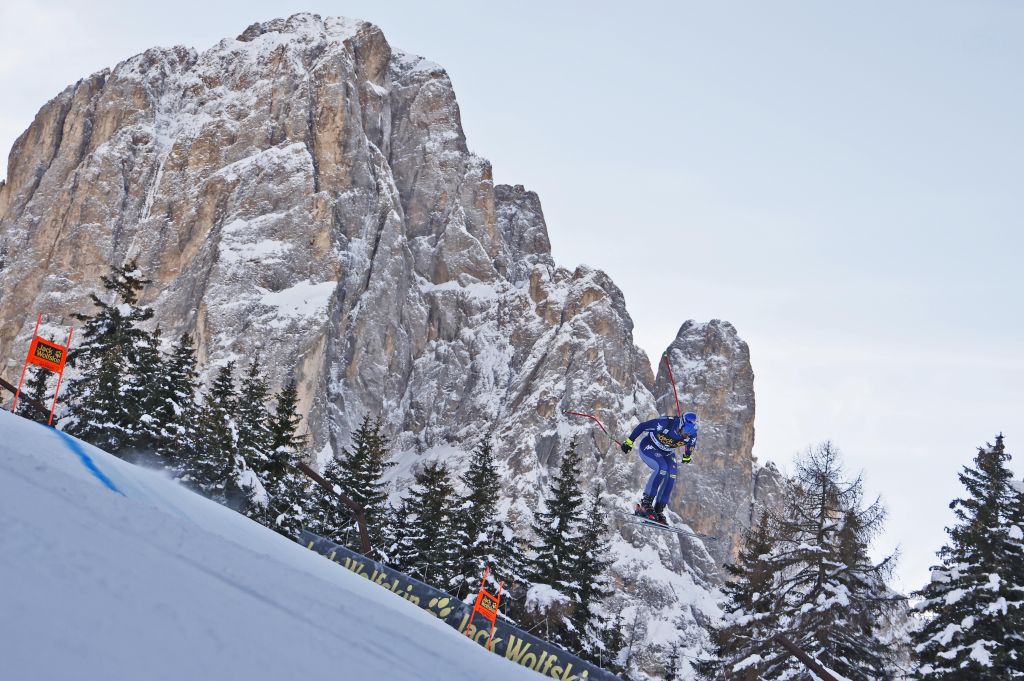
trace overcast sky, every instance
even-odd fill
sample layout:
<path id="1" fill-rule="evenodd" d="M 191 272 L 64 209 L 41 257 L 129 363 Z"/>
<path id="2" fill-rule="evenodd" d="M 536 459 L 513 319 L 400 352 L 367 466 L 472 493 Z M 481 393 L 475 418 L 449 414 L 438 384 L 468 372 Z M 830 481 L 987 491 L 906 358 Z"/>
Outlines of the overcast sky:
<path id="1" fill-rule="evenodd" d="M 443 64 L 453 79 L 471 149 L 493 162 L 495 181 L 528 186 L 542 197 L 556 261 L 567 268 L 582 262 L 606 270 L 625 293 L 637 341 L 655 361 L 686 318 L 730 320 L 751 347 L 757 393 L 756 456 L 790 470 L 794 453 L 829 438 L 843 451 L 851 472 L 863 471 L 870 493 L 882 495 L 891 515 L 876 552 L 900 546 L 899 587 L 920 587 L 953 519 L 947 504 L 961 492 L 956 472 L 1002 430 L 1019 472 L 1024 473 L 1024 281 L 1020 260 L 1024 252 L 1024 4 L 1008 1 L 806 2 L 516 2 L 288 2 L 0 2 L 0 151 L 3 156 L 43 103 L 75 80 L 155 45 L 185 44 L 201 50 L 257 21 L 303 11 L 365 19 L 380 25 L 393 45 Z"/>

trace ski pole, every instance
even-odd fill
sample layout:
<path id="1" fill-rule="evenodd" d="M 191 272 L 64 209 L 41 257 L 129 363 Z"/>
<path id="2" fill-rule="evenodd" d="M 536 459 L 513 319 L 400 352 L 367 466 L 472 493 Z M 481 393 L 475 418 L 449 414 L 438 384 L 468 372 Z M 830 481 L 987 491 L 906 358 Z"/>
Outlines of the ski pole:
<path id="1" fill-rule="evenodd" d="M 564 410 L 563 413 L 567 415 L 587 418 L 593 420 L 610 439 L 616 444 L 621 446 L 621 442 L 612 437 L 608 432 L 601 422 L 595 415 L 586 413 L 576 412 L 568 410 Z"/>
<path id="2" fill-rule="evenodd" d="M 676 402 L 678 415 L 681 417 L 682 415 L 674 378 L 669 360 L 668 349 L 663 354 L 664 363 L 667 368 Z"/>

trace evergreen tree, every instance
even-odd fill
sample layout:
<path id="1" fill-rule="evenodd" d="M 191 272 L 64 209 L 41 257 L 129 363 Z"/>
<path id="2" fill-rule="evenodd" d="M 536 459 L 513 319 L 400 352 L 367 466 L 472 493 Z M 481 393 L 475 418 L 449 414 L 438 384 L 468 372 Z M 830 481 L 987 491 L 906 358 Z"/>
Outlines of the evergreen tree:
<path id="1" fill-rule="evenodd" d="M 159 398 L 156 388 L 160 383 L 165 371 L 164 362 L 159 349 L 161 341 L 161 331 L 158 326 L 147 340 L 139 345 L 137 361 L 130 374 L 126 379 L 122 389 L 122 399 L 129 405 L 133 405 L 137 414 L 135 433 L 129 446 L 132 458 L 144 457 L 157 451 L 161 442 L 161 425 L 156 414 L 160 406 Z"/>
<path id="2" fill-rule="evenodd" d="M 579 544 L 584 523 L 582 511 L 583 497 L 579 482 L 580 456 L 574 440 L 563 456 L 558 474 L 552 481 L 548 497 L 543 505 L 535 511 L 532 529 L 536 538 L 528 568 L 529 581 L 536 585 L 547 585 L 567 600 L 543 606 L 543 612 L 535 613 L 544 619 L 546 635 L 553 642 L 575 643 L 577 637 L 571 633 L 571 617 L 578 604 L 576 600 L 580 587 L 573 570 L 580 561 Z"/>
<path id="3" fill-rule="evenodd" d="M 196 402 L 198 387 L 198 374 L 196 364 L 196 353 L 190 334 L 182 334 L 167 357 L 162 361 L 159 373 L 152 388 L 152 407 L 150 413 L 155 422 L 154 435 L 156 452 L 167 467 L 180 472 L 197 453 L 199 407 Z"/>
<path id="4" fill-rule="evenodd" d="M 874 634 L 874 627 L 901 600 L 884 588 L 891 558 L 874 565 L 861 549 L 881 527 L 885 512 L 878 501 L 864 507 L 862 479 L 858 477 L 850 481 L 844 479 L 839 453 L 830 443 L 825 443 L 796 461 L 797 472 L 785 514 L 778 522 L 781 531 L 776 570 L 783 575 L 776 587 L 776 598 L 781 599 L 779 625 L 795 644 L 824 665 L 854 681 L 869 681 L 893 678 L 888 663 L 890 652 Z M 812 678 L 809 672 L 793 657 L 767 664 L 763 678 Z"/>
<path id="5" fill-rule="evenodd" d="M 490 442 L 485 438 L 472 452 L 468 469 L 461 479 L 466 491 L 457 510 L 455 519 L 454 544 L 460 548 L 459 565 L 450 591 L 461 599 L 470 598 L 480 587 L 480 580 L 485 566 L 490 570 L 488 580 L 492 589 L 503 583 L 501 610 L 506 617 L 515 618 L 519 616 L 528 583 L 524 546 L 506 520 L 499 515 L 498 502 L 498 473 Z"/>
<path id="6" fill-rule="evenodd" d="M 666 657 L 665 679 L 668 681 L 675 681 L 682 678 L 681 675 L 684 671 L 682 657 L 679 652 L 678 647 L 671 646 Z"/>
<path id="7" fill-rule="evenodd" d="M 995 445 L 979 449 L 972 466 L 965 466 L 959 476 L 968 494 L 951 502 L 959 523 L 947 531 L 951 540 L 938 552 L 943 564 L 933 567 L 931 582 L 918 593 L 923 599 L 917 607 L 930 616 L 924 627 L 913 635 L 920 664 L 913 678 L 931 681 L 970 679 L 979 681 L 1024 678 L 1021 655 L 1024 651 L 1020 621 L 1020 605 L 1024 598 L 1020 564 L 1019 527 L 1009 521 L 1015 516 L 1014 489 L 1007 465 L 1009 457 L 1000 434 Z"/>
<path id="8" fill-rule="evenodd" d="M 85 323 L 80 335 L 82 342 L 69 353 L 68 363 L 80 373 L 70 382 L 67 395 L 72 415 L 66 431 L 113 454 L 125 455 L 135 447 L 140 434 L 139 423 L 144 405 L 140 399 L 144 391 L 146 376 L 140 375 L 140 369 L 146 368 L 150 350 L 155 347 L 152 334 L 138 327 L 153 316 L 152 308 L 138 306 L 138 293 L 149 281 L 143 278 L 134 260 L 118 268 L 113 268 L 110 275 L 102 277 L 103 286 L 113 299 L 109 304 L 95 294 L 89 294 L 97 311 L 92 315 L 74 314 L 75 318 Z"/>
<path id="9" fill-rule="evenodd" d="M 335 495 L 329 493 L 318 485 L 314 485 L 311 490 L 305 527 L 311 531 L 339 544 L 354 546 L 351 541 L 353 522 L 350 512 Z M 340 492 L 342 472 L 340 461 L 332 457 L 320 473 L 333 489 Z"/>
<path id="10" fill-rule="evenodd" d="M 604 633 L 603 641 L 604 645 L 604 652 L 598 654 L 598 665 L 620 676 L 624 676 L 626 672 L 625 659 L 628 644 L 625 638 L 626 623 L 622 612 L 620 609 L 615 615 L 610 625 Z"/>
<path id="11" fill-rule="evenodd" d="M 270 459 L 267 466 L 267 472 L 274 476 L 281 476 L 292 463 L 296 455 L 306 447 L 308 436 L 299 433 L 301 418 L 298 412 L 297 384 L 293 380 L 288 382 L 278 395 L 275 411 L 269 423 L 270 441 Z"/>
<path id="12" fill-rule="evenodd" d="M 1008 665 L 1012 669 L 1011 678 L 1024 677 L 1024 481 L 1013 481 L 1009 482 L 1011 489 L 1011 501 L 1007 518 L 1008 532 L 1011 548 L 1011 556 L 1008 562 L 1008 573 L 1015 576 L 1012 591 L 1016 593 L 1015 600 L 1009 603 L 1008 624 L 1011 639 L 1017 642 L 1015 650 L 1010 651 Z M 1002 446 L 1002 434 L 997 439 L 997 446 Z"/>
<path id="13" fill-rule="evenodd" d="M 573 594 L 576 604 L 570 617 L 571 625 L 567 642 L 585 659 L 595 662 L 617 652 L 606 650 L 605 644 L 613 624 L 600 603 L 614 593 L 608 571 L 612 562 L 608 523 L 601 504 L 601 488 L 595 485 L 583 516 L 586 520 L 579 537 L 571 571 L 575 576 L 576 586 Z"/>
<path id="14" fill-rule="evenodd" d="M 698 670 L 705 679 L 733 679 L 737 681 L 759 681 L 769 663 L 780 654 L 772 640 L 779 631 L 778 619 L 779 604 L 774 596 L 779 567 L 772 553 L 777 538 L 770 513 L 762 512 L 756 525 L 746 531 L 736 563 L 728 563 L 724 566 L 728 577 L 723 589 L 727 598 L 723 626 L 713 629 L 712 636 L 715 649 L 714 660 L 698 662 Z"/>
<path id="15" fill-rule="evenodd" d="M 502 533 L 498 539 L 498 553 L 501 559 L 498 565 L 498 576 L 504 583 L 504 593 L 501 605 L 503 614 L 512 621 L 518 621 L 525 615 L 525 607 L 528 590 L 531 584 L 529 577 L 531 566 L 529 559 L 529 542 L 518 535 L 507 521 L 502 523 Z"/>
<path id="16" fill-rule="evenodd" d="M 198 444 L 196 454 L 185 464 L 182 479 L 207 497 L 236 508 L 244 496 L 239 479 L 243 470 L 237 452 L 236 426 L 233 416 L 238 399 L 233 379 L 235 365 L 233 360 L 219 369 L 207 394 L 200 412 L 198 426 Z"/>
<path id="17" fill-rule="evenodd" d="M 394 465 L 387 460 L 389 456 L 389 444 L 382 432 L 383 426 L 381 419 L 372 420 L 365 415 L 359 428 L 352 434 L 352 450 L 343 449 L 337 479 L 341 492 L 362 507 L 372 545 L 377 548 L 384 545 L 383 527 L 387 521 L 388 497 L 387 484 L 382 480 L 386 470 Z M 352 538 L 352 548 L 359 549 L 356 533 L 349 533 Z M 346 509 L 350 525 L 355 523 Z"/>
<path id="18" fill-rule="evenodd" d="M 286 536 L 296 537 L 307 520 L 307 508 L 311 506 L 307 491 L 309 484 L 305 476 L 295 467 L 307 438 L 297 433 L 301 420 L 297 411 L 297 390 L 294 382 L 290 382 L 278 395 L 275 411 L 269 425 L 269 440 L 270 452 L 263 476 L 264 485 L 269 499 L 262 522 Z"/>
<path id="19" fill-rule="evenodd" d="M 469 467 L 461 480 L 466 489 L 455 515 L 455 527 L 452 535 L 453 543 L 460 548 L 460 556 L 452 591 L 460 599 L 477 590 L 484 568 L 489 567 L 496 584 L 506 578 L 501 567 L 508 561 L 502 551 L 504 543 L 504 528 L 498 517 L 497 469 L 495 465 L 490 444 L 485 438 L 472 453 Z"/>
<path id="20" fill-rule="evenodd" d="M 252 359 L 242 380 L 238 398 L 235 418 L 237 426 L 237 451 L 252 471 L 262 476 L 269 464 L 272 448 L 271 415 L 266 405 L 269 392 L 267 380 L 263 373 L 258 354 Z"/>
<path id="21" fill-rule="evenodd" d="M 38 366 L 33 365 L 29 369 L 29 378 L 25 385 L 23 396 L 26 395 L 31 399 L 47 408 L 51 404 L 52 394 L 48 394 L 48 385 L 51 372 Z M 38 423 L 47 424 L 49 420 L 49 414 L 40 412 L 37 408 L 26 403 L 23 408 L 19 408 L 19 414 Z"/>
<path id="22" fill-rule="evenodd" d="M 403 517 L 405 531 L 398 539 L 394 559 L 397 567 L 412 576 L 442 589 L 448 589 L 455 576 L 458 560 L 457 548 L 450 533 L 457 498 L 448 468 L 442 463 L 432 461 L 416 474 L 409 496 L 404 499 L 398 513 Z"/>
<path id="23" fill-rule="evenodd" d="M 385 510 L 384 519 L 381 524 L 379 535 L 379 545 L 374 545 L 375 556 L 384 563 L 394 566 L 398 566 L 402 538 L 407 536 L 410 532 L 410 523 L 405 514 L 404 504 L 400 503 L 398 509 L 388 503 Z M 354 536 L 354 528 L 349 531 L 349 536 Z"/>
<path id="24" fill-rule="evenodd" d="M 530 563 L 530 578 L 532 582 L 549 585 L 562 592 L 568 594 L 575 590 L 574 581 L 570 568 L 577 559 L 575 544 L 581 535 L 583 495 L 579 485 L 580 457 L 574 440 L 562 458 L 559 474 L 552 480 L 549 495 L 544 504 L 535 513 L 532 527 L 536 540 Z"/>

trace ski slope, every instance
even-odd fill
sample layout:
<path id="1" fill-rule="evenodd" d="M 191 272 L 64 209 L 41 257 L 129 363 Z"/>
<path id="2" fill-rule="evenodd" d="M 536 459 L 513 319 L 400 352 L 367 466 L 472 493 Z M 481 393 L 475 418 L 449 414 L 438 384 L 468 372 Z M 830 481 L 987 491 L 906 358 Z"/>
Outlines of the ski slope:
<path id="1" fill-rule="evenodd" d="M 156 471 L 136 467 L 60 433 L 0 411 L 0 678 L 37 680 L 272 679 L 445 679 L 529 680 L 540 676 L 483 649 L 423 610 L 314 553 L 229 510 L 187 491 Z"/>

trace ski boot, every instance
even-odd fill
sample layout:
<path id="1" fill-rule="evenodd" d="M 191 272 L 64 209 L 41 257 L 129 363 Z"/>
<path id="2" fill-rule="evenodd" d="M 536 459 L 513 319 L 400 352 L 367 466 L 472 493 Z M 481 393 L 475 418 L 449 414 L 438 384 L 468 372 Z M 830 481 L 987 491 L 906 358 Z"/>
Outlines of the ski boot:
<path id="1" fill-rule="evenodd" d="M 653 509 L 653 513 L 650 517 L 650 519 L 659 524 L 667 526 L 667 520 L 664 514 L 666 503 L 659 503 L 654 505 Z"/>
<path id="2" fill-rule="evenodd" d="M 634 515 L 644 518 L 653 520 L 654 516 L 653 497 L 643 494 L 641 498 L 640 502 L 635 505 Z"/>

